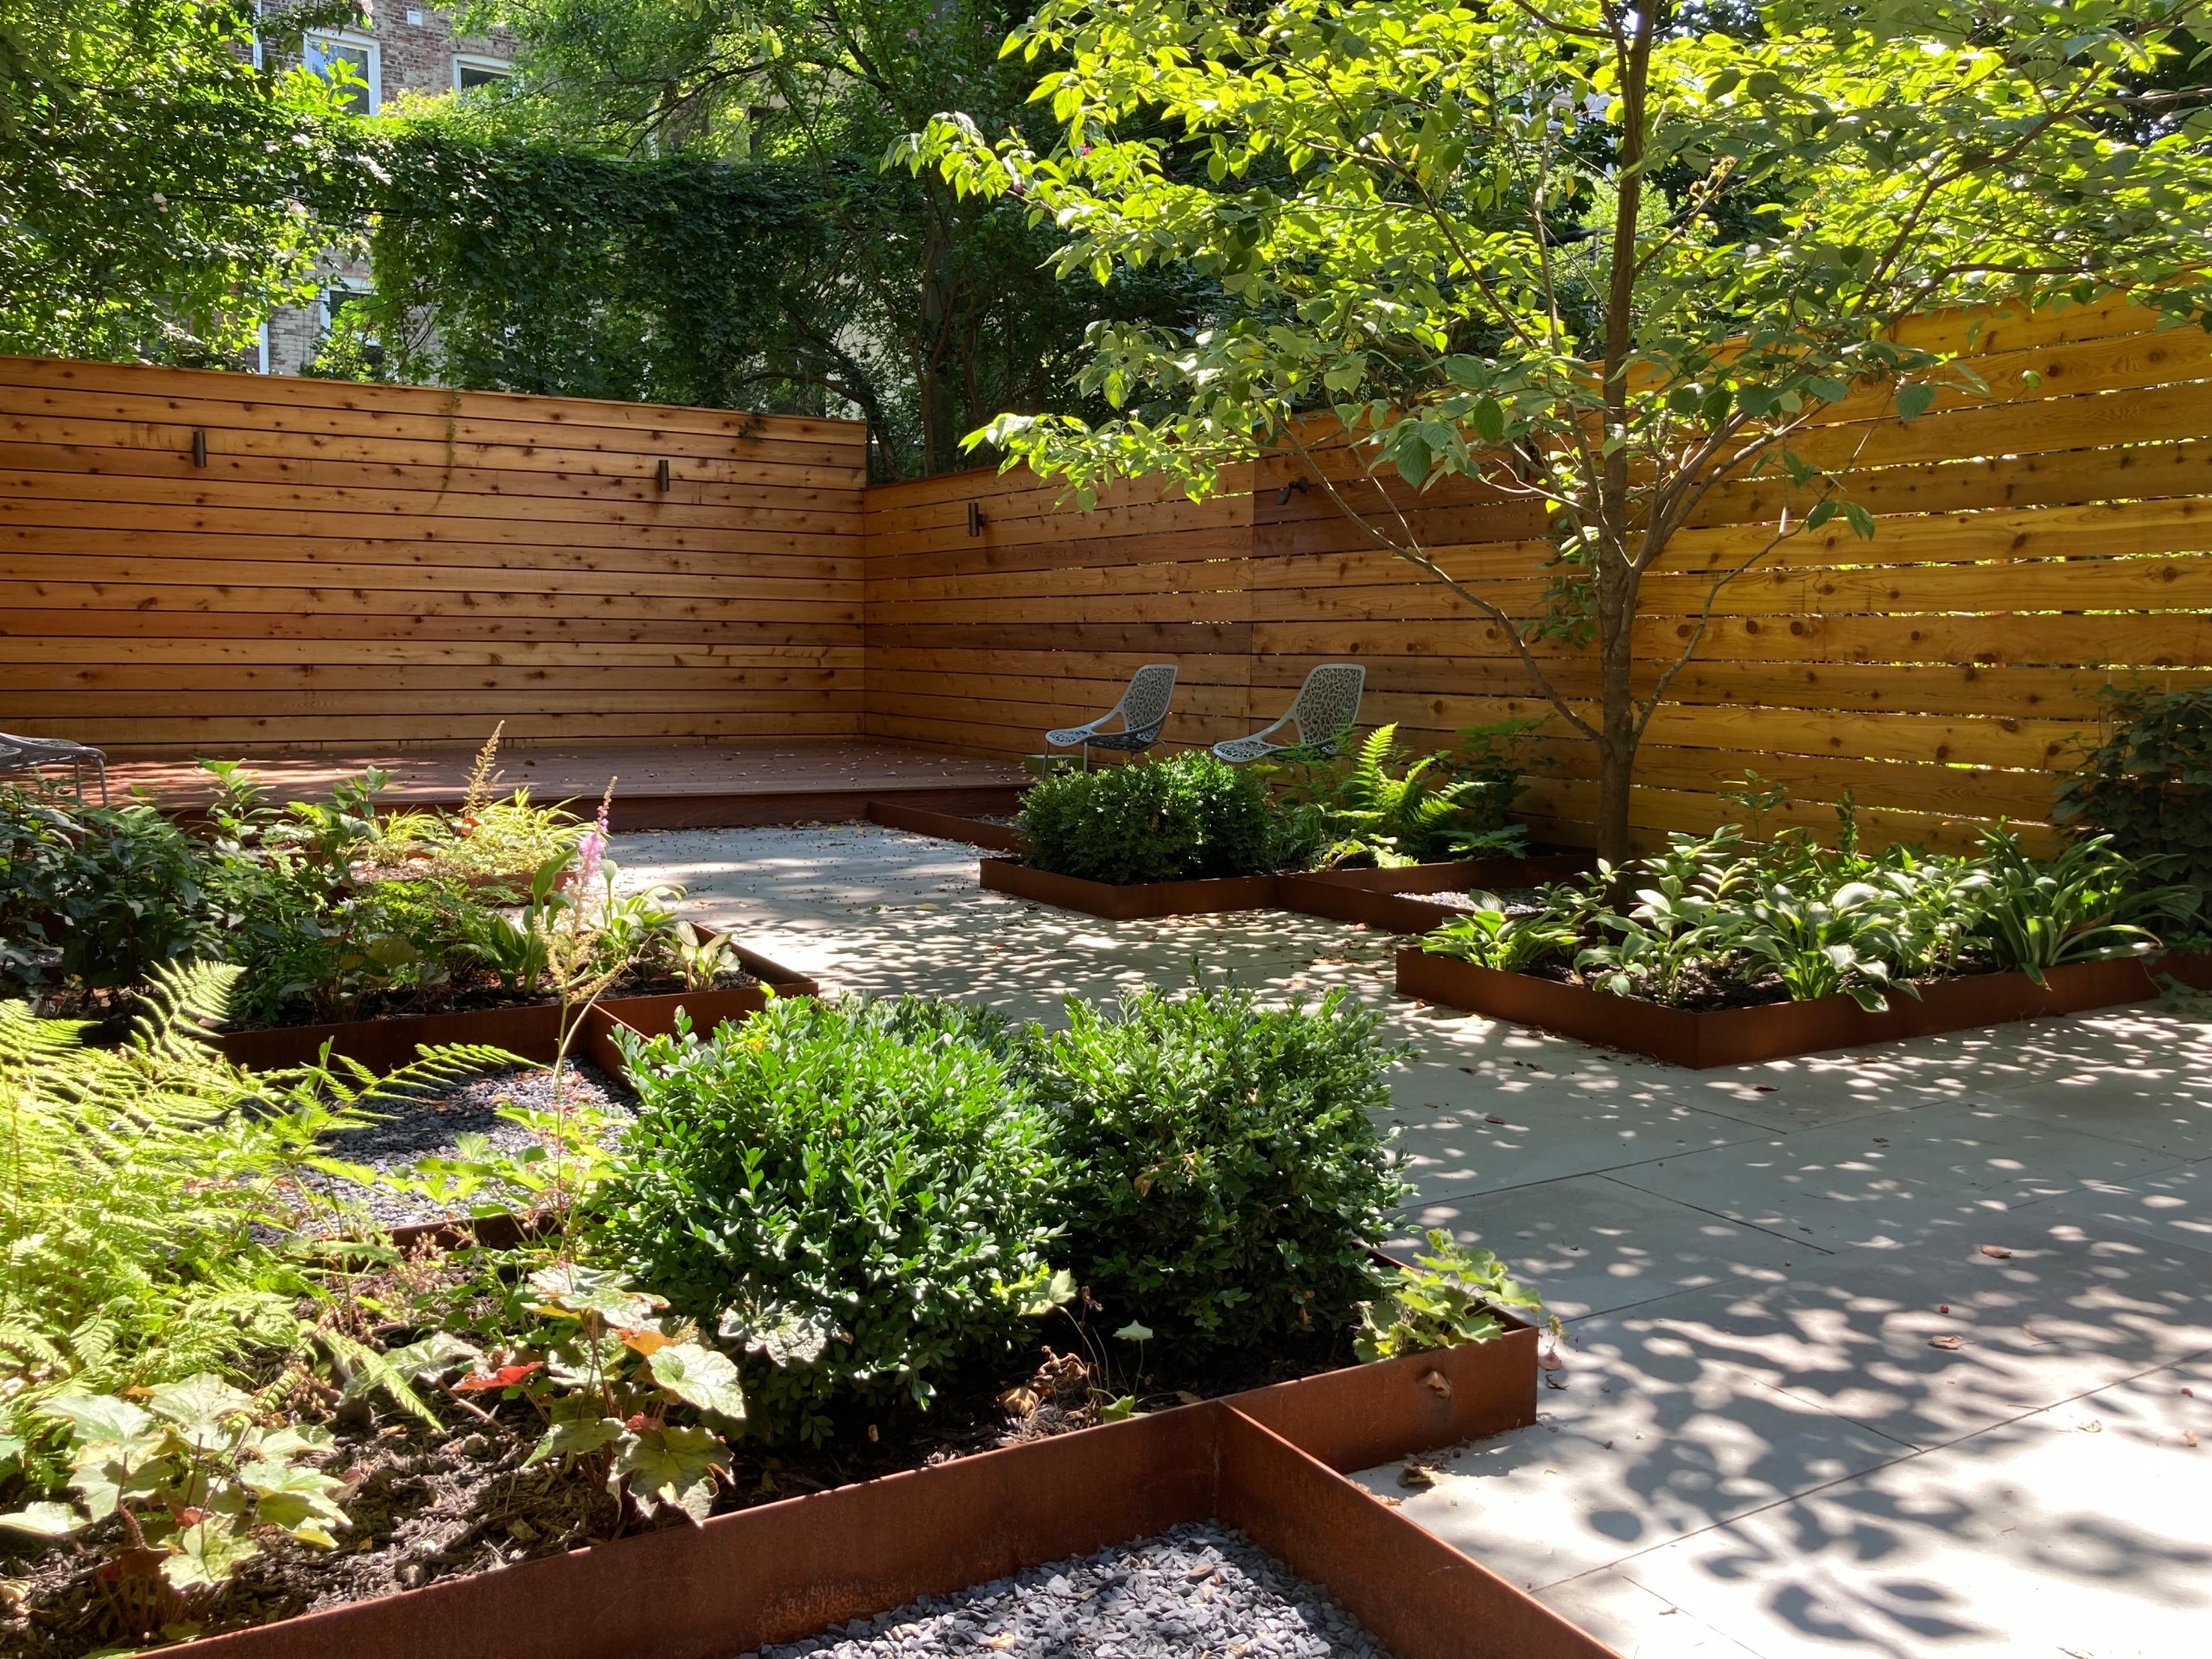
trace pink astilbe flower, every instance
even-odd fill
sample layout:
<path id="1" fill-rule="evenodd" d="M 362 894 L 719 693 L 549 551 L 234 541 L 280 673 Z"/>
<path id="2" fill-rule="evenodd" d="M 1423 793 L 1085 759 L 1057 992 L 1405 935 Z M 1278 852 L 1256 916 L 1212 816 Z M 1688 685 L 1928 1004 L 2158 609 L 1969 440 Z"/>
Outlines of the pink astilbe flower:
<path id="1" fill-rule="evenodd" d="M 595 879 L 608 842 L 609 830 L 608 823 L 613 785 L 611 780 L 607 795 L 602 798 L 594 827 L 581 838 L 578 848 L 578 860 L 574 878 L 576 889 L 581 892 L 588 888 Z"/>

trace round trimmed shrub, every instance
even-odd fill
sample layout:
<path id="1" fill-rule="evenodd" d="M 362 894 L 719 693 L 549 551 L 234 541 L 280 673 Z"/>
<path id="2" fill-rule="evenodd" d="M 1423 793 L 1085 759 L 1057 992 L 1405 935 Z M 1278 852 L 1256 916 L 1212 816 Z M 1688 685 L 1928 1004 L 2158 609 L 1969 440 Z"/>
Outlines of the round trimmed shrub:
<path id="1" fill-rule="evenodd" d="M 1207 751 L 1197 749 L 1157 762 L 1145 760 L 1045 778 L 1027 790 L 1016 823 L 1027 841 L 1027 863 L 1049 873 L 1121 885 L 1260 874 L 1273 868 L 1271 812 L 1266 785 L 1255 773 L 1230 766 Z"/>
<path id="2" fill-rule="evenodd" d="M 702 1041 L 690 1034 L 625 1042 L 639 1113 L 624 1138 L 619 1173 L 594 1198 L 594 1227 L 602 1255 L 723 1341 L 738 1363 L 748 1403 L 748 1433 L 771 1440 L 823 1440 L 842 1414 L 929 1401 L 938 1381 L 966 1363 L 998 1357 L 1030 1333 L 1020 1310 L 1046 1283 L 1046 1198 L 1056 1183 L 1046 1116 L 1009 1072 L 1003 1023 L 989 1013 L 918 1000 L 847 1004 L 789 997 Z"/>
<path id="3" fill-rule="evenodd" d="M 1135 1319 L 1166 1344 L 1197 1349 L 1279 1344 L 1287 1337 L 1341 1329 L 1376 1291 L 1370 1250 L 1408 1190 L 1371 1113 L 1389 1106 L 1385 1070 L 1405 1052 L 1378 1041 L 1379 1016 L 1332 993 L 1316 1008 L 1261 1009 L 1249 993 L 1197 991 L 1173 1001 L 1148 988 L 1108 1012 L 1071 1001 L 1068 1030 L 1034 1037 L 1031 1064 L 1039 1095 L 1056 1109 L 1064 1180 L 1057 1194 L 1055 1254 L 1103 1306 L 1105 1329 Z"/>

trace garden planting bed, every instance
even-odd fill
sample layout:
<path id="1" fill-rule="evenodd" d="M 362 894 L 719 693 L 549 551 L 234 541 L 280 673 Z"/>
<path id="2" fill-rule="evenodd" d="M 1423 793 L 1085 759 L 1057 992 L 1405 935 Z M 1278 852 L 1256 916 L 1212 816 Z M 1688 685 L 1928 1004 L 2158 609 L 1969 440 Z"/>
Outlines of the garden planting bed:
<path id="1" fill-rule="evenodd" d="M 981 862 L 982 888 L 1109 919 L 1128 920 L 1272 908 L 1410 932 L 1423 931 L 1460 912 L 1459 908 L 1401 896 L 1407 893 L 1459 891 L 1488 887 L 1523 887 L 1566 878 L 1590 867 L 1586 855 L 1438 863 L 1382 870 L 1363 869 L 1230 877 L 1122 886 L 1037 870 L 1011 857 L 987 858 Z"/>
<path id="2" fill-rule="evenodd" d="M 382 1072 L 410 1063 L 422 1046 L 486 1044 L 531 1060 L 550 1061 L 556 1056 L 561 1033 L 561 1007 L 550 1001 L 434 1014 L 405 1015 L 323 1025 L 231 1031 L 220 1036 L 218 1046 L 227 1058 L 251 1069 L 275 1069 L 315 1063 L 327 1041 L 333 1053 Z M 671 1033 L 679 1007 L 688 1012 L 693 1028 L 702 1034 L 724 1021 L 740 1020 L 765 1006 L 768 995 L 812 995 L 819 992 L 817 982 L 741 945 L 733 950 L 753 983 L 727 988 L 603 998 L 586 1012 L 581 1050 L 611 1073 L 620 1073 L 620 1056 L 613 1035 L 619 1027 L 648 1037 Z"/>
<path id="3" fill-rule="evenodd" d="M 1609 1649 L 1344 1478 L 1344 1473 L 1535 1422 L 1537 1332 L 1518 1325 L 1491 1341 L 1358 1366 L 1011 1446 L 483 1573 L 204 1640 L 193 1649 L 213 1659 L 375 1659 L 434 1652 L 454 1659 L 714 1659 L 829 1634 L 892 1609 L 1192 1523 L 1222 1522 L 1332 1593 L 1356 1620 L 1407 1659 L 1604 1659 Z"/>
<path id="4" fill-rule="evenodd" d="M 1408 895 L 1522 889 L 1569 879 L 1594 868 L 1591 854 L 1545 853 L 1527 857 L 1431 863 L 1384 869 L 1335 869 L 1281 875 L 1276 901 L 1280 908 L 1408 934 L 1426 932 L 1463 912 L 1463 906 Z"/>
<path id="5" fill-rule="evenodd" d="M 2046 970 L 2044 985 L 2017 971 L 1923 982 L 1918 998 L 1893 992 L 1882 1010 L 1867 1011 L 1847 995 L 1694 1012 L 1534 976 L 1482 967 L 1460 959 L 1408 946 L 1398 951 L 1395 985 L 1400 994 L 1697 1069 L 1739 1065 L 2117 1006 L 2156 997 L 2168 974 L 2200 988 L 2212 984 L 2212 958 L 2200 957 L 2129 957 L 2063 965 Z"/>

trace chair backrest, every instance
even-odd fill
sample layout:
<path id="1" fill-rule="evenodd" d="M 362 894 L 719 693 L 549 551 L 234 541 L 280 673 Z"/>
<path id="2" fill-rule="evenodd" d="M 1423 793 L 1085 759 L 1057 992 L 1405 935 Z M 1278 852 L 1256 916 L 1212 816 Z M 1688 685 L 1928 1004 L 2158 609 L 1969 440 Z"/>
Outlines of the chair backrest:
<path id="1" fill-rule="evenodd" d="M 1304 745 L 1326 744 L 1342 737 L 1357 721 L 1363 694 L 1364 666 L 1352 664 L 1323 664 L 1308 674 L 1291 709 L 1290 718 L 1297 729 L 1299 741 Z"/>
<path id="2" fill-rule="evenodd" d="M 1178 671 L 1175 664 L 1156 664 L 1141 666 L 1133 676 L 1118 704 L 1128 733 L 1156 735 L 1166 719 Z"/>

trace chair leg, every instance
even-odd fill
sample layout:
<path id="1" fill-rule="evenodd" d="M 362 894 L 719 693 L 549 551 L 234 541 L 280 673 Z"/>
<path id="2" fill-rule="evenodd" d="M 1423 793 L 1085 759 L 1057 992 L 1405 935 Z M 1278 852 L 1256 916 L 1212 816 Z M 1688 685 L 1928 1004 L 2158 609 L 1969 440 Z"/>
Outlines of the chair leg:
<path id="1" fill-rule="evenodd" d="M 110 806 L 109 786 L 105 774 L 104 756 L 95 760 L 102 791 L 102 804 L 104 809 Z"/>

